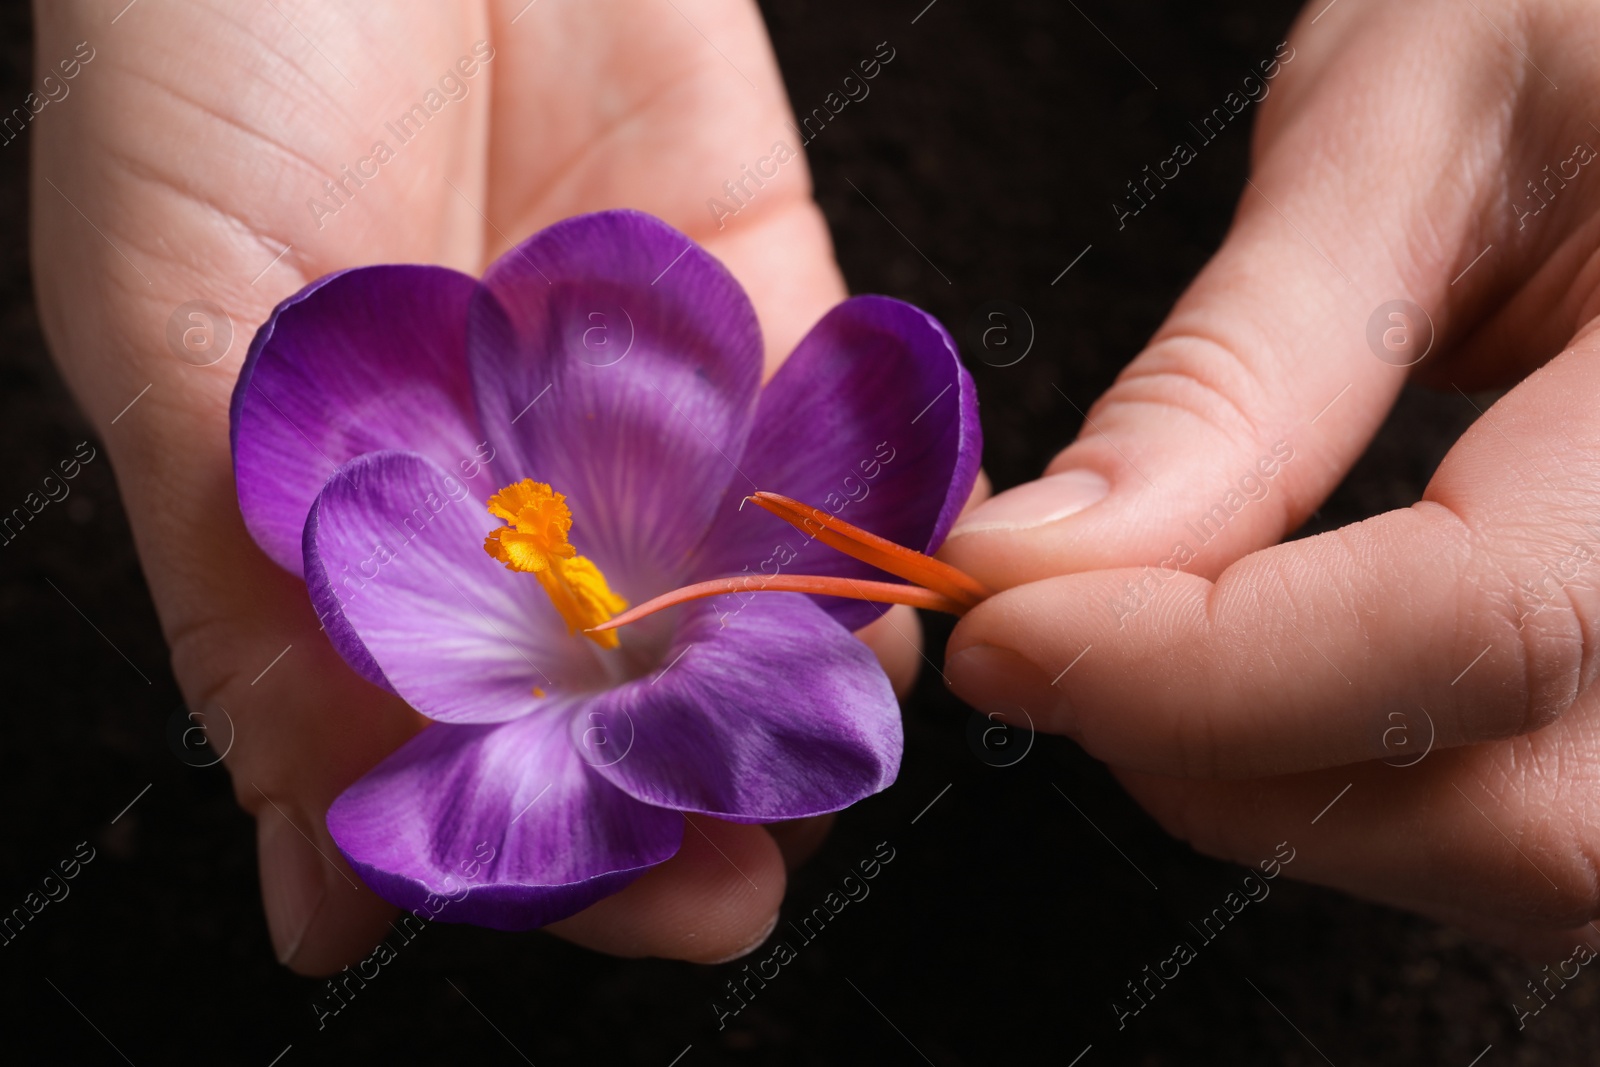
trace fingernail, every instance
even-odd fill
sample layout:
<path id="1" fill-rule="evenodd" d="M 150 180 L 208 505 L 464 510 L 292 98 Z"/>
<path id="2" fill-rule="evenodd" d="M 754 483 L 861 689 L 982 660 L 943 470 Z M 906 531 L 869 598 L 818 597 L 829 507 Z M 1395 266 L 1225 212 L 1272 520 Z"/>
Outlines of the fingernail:
<path id="1" fill-rule="evenodd" d="M 1045 477 L 1000 493 L 963 516 L 951 532 L 951 537 L 986 531 L 1010 531 L 1030 529 L 1066 518 L 1083 510 L 1105 498 L 1110 488 L 1108 481 L 1099 473 L 1084 469 L 1074 469 Z"/>
<path id="2" fill-rule="evenodd" d="M 944 673 L 950 688 L 963 700 L 985 714 L 994 714 L 1015 726 L 1031 720 L 1036 727 L 1054 733 L 1071 733 L 1074 725 L 1071 710 L 1060 691 L 1041 668 L 1017 652 L 997 646 L 978 644 L 960 651 L 947 658 Z M 1016 713 L 1019 708 L 1027 713 L 1027 719 L 1019 718 Z"/>
<path id="3" fill-rule="evenodd" d="M 725 957 L 714 960 L 708 961 L 708 965 L 717 965 L 724 964 L 751 954 L 764 944 L 773 932 L 779 920 L 779 915 L 775 912 L 757 937 L 746 946 Z"/>
<path id="4" fill-rule="evenodd" d="M 325 862 L 297 828 L 278 812 L 270 811 L 258 827 L 258 858 L 264 907 L 275 952 L 280 963 L 288 964 L 298 952 L 303 938 L 324 900 L 327 890 Z"/>

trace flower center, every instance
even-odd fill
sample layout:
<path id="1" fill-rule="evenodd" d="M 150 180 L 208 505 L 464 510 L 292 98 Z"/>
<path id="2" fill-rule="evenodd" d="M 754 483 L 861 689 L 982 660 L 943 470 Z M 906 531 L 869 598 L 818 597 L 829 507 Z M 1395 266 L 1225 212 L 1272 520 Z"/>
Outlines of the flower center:
<path id="1" fill-rule="evenodd" d="M 573 634 L 580 632 L 603 648 L 618 648 L 617 632 L 592 630 L 629 606 L 626 600 L 611 591 L 601 570 L 590 560 L 579 555 L 568 539 L 573 519 L 564 497 L 546 484 L 526 479 L 503 488 L 486 502 L 489 513 L 509 524 L 494 530 L 484 541 L 485 552 L 511 570 L 534 574 Z"/>

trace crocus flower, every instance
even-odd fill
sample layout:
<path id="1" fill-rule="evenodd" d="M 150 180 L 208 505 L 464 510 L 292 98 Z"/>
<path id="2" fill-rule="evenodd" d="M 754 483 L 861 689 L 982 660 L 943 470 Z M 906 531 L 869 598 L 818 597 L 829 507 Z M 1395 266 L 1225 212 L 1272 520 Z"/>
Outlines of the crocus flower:
<path id="1" fill-rule="evenodd" d="M 726 268 L 681 233 L 644 213 L 616 211 L 572 218 L 538 233 L 496 261 L 481 280 L 433 265 L 369 266 L 324 277 L 280 304 L 254 338 L 233 397 L 230 424 L 239 501 L 249 531 L 268 556 L 303 578 L 329 638 L 351 667 L 433 721 L 339 797 L 327 816 L 334 840 L 364 880 L 391 903 L 416 910 L 445 893 L 454 901 L 441 918 L 513 930 L 539 926 L 577 912 L 675 854 L 688 812 L 754 824 L 833 812 L 883 788 L 896 776 L 903 740 L 895 697 L 872 653 L 851 633 L 883 610 L 869 602 L 766 589 L 762 582 L 798 573 L 866 582 L 884 575 L 743 501 L 754 490 L 775 490 L 905 547 L 934 550 L 972 489 L 980 451 L 975 392 L 949 337 L 933 318 L 906 304 L 872 295 L 845 301 L 822 318 L 764 388 L 762 339 L 750 301 Z M 676 604 L 626 626 L 595 630 L 618 612 L 688 584 L 738 577 L 741 591 Z"/>

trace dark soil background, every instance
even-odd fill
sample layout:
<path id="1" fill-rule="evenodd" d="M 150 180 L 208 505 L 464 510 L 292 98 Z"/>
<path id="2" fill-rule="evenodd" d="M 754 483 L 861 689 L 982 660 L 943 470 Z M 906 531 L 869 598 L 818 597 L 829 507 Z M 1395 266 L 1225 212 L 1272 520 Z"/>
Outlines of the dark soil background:
<path id="1" fill-rule="evenodd" d="M 937 1064 L 1558 1064 L 1594 1062 L 1596 979 L 1580 980 L 1519 1034 L 1509 1004 L 1539 968 L 1405 915 L 1281 878 L 1119 1033 L 1110 1001 L 1243 878 L 1244 870 L 1202 858 L 1166 836 L 1073 744 L 1041 737 L 1015 766 L 991 767 L 969 733 L 974 718 L 928 672 L 905 710 L 908 744 L 899 784 L 843 816 L 829 844 L 792 882 L 785 917 L 808 912 L 883 840 L 895 849 L 894 862 L 723 1031 L 710 1005 L 740 968 L 601 958 L 546 937 L 434 925 L 320 1033 L 310 1005 L 321 989 L 275 964 L 259 902 L 252 825 L 234 806 L 224 770 L 190 768 L 174 757 L 165 732 L 180 704 L 108 463 L 99 460 L 0 556 L 5 711 L 0 720 L 0 910 L 14 906 L 84 839 L 99 851 L 71 889 L 0 952 L 0 1059 L 8 1063 L 301 1065 L 314 1063 Z M 1119 234 L 1110 202 L 1282 40 L 1295 8 L 1279 0 L 1081 2 L 940 0 L 911 23 L 926 0 L 770 0 L 764 6 L 797 112 L 810 110 L 885 39 L 898 52 L 864 101 L 852 104 L 809 145 L 819 194 L 853 290 L 892 293 L 933 311 L 965 341 L 984 407 L 988 470 L 1001 488 L 1033 476 L 1077 430 L 1083 409 L 1135 352 L 1222 237 L 1246 171 L 1248 129 L 1236 122 Z M 26 138 L 0 149 L 0 364 L 0 502 L 11 507 L 88 433 L 47 359 L 35 318 L 26 260 Z M 1460 396 L 1408 391 L 1378 443 L 1312 523 L 1319 530 L 1411 502 L 1473 411 Z M 1037 336 L 1029 356 L 1011 367 L 988 366 L 969 329 L 994 299 L 1026 310 Z M 28 4 L 0 2 L 0 100 L 20 100 L 31 84 Z M 151 678 L 145 685 L 91 626 L 90 619 Z M 929 654 L 937 658 L 947 626 L 929 620 Z"/>

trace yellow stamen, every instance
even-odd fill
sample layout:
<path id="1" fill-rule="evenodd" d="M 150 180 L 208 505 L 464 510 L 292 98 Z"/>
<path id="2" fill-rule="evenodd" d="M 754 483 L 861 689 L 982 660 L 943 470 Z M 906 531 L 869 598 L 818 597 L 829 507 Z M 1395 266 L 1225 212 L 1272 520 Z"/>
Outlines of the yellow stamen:
<path id="1" fill-rule="evenodd" d="M 488 512 L 510 524 L 496 529 L 484 541 L 485 552 L 511 570 L 534 574 L 573 634 L 581 632 L 604 648 L 617 648 L 620 642 L 615 632 L 591 630 L 627 608 L 627 601 L 611 591 L 603 574 L 592 561 L 579 555 L 568 539 L 573 520 L 563 494 L 553 491 L 549 485 L 526 479 L 502 489 L 487 502 Z"/>

